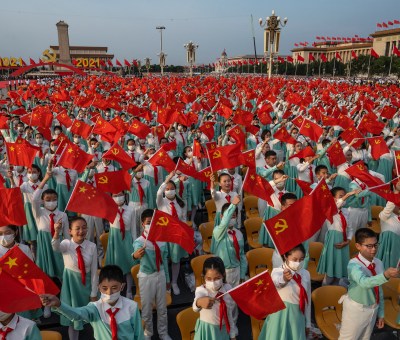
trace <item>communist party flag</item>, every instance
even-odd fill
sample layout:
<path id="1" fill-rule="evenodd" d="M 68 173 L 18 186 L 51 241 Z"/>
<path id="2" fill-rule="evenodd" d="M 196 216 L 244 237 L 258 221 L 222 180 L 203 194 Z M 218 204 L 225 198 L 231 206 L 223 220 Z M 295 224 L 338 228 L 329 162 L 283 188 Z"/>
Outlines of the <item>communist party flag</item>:
<path id="1" fill-rule="evenodd" d="M 296 127 L 300 128 L 302 125 L 304 121 L 304 118 L 302 116 L 298 116 L 292 120 L 292 122 Z"/>
<path id="2" fill-rule="evenodd" d="M 117 129 L 111 124 L 99 116 L 93 129 L 92 133 L 93 133 L 101 135 L 104 140 L 108 142 L 113 142 L 117 132 Z"/>
<path id="3" fill-rule="evenodd" d="M 393 203 L 397 206 L 400 206 L 400 194 L 392 192 L 388 186 L 384 186 L 382 187 L 369 189 L 371 191 L 382 197 L 386 200 Z"/>
<path id="4" fill-rule="evenodd" d="M 212 140 L 214 137 L 214 127 L 215 123 L 213 122 L 206 122 L 200 126 L 199 129 L 200 131 L 206 135 L 209 140 Z"/>
<path id="5" fill-rule="evenodd" d="M 369 187 L 372 187 L 384 184 L 380 179 L 376 177 L 369 173 L 368 169 L 365 165 L 363 161 L 360 161 L 345 170 L 350 176 L 354 177 L 363 182 Z"/>
<path id="6" fill-rule="evenodd" d="M 227 168 L 233 168 L 237 166 L 241 165 L 241 145 L 237 143 L 234 144 L 220 147 L 218 147 L 213 150 L 207 149 L 208 154 L 212 171 L 216 171 Z"/>
<path id="7" fill-rule="evenodd" d="M 192 254 L 195 247 L 194 236 L 194 230 L 185 223 L 160 210 L 155 210 L 151 223 L 150 228 L 148 235 L 148 239 L 153 242 L 157 241 L 174 243 L 178 244 L 190 254 Z"/>
<path id="8" fill-rule="evenodd" d="M 243 312 L 248 315 L 260 320 L 264 319 L 268 315 L 286 308 L 276 289 L 268 270 L 267 270 L 255 276 L 227 292 L 232 298 Z"/>
<path id="9" fill-rule="evenodd" d="M 323 132 L 323 128 L 322 128 L 318 125 L 307 119 L 304 119 L 304 120 L 300 128 L 299 133 L 307 137 L 316 142 L 318 142 L 318 141 L 321 136 Z"/>
<path id="10" fill-rule="evenodd" d="M 326 151 L 328 157 L 331 165 L 336 167 L 346 162 L 346 159 L 344 155 L 343 150 L 339 142 L 337 140 L 335 143 L 331 144 L 329 148 Z"/>
<path id="11" fill-rule="evenodd" d="M 106 219 L 112 223 L 115 219 L 118 211 L 118 207 L 112 198 L 107 194 L 100 189 L 92 187 L 92 186 L 80 180 L 78 180 L 71 195 L 70 199 L 67 205 L 66 210 L 98 217 Z"/>
<path id="12" fill-rule="evenodd" d="M 42 304 L 39 296 L 27 288 L 15 278 L 14 278 L 4 270 L 0 269 L 0 280 L 1 284 L 0 297 L 0 311 L 7 313 L 12 313 L 23 312 L 23 311 L 36 309 L 42 307 Z"/>
<path id="13" fill-rule="evenodd" d="M 16 279 L 28 288 L 38 294 L 50 294 L 57 295 L 60 290 L 50 278 L 27 256 L 23 252 L 18 246 L 14 246 L 0 258 L 0 268 Z"/>
<path id="14" fill-rule="evenodd" d="M 385 141 L 382 136 L 378 136 L 378 137 L 369 138 L 368 141 L 371 147 L 371 153 L 372 157 L 374 160 L 378 160 L 383 154 L 390 153 L 389 149 Z"/>
<path id="15" fill-rule="evenodd" d="M 201 180 L 201 177 L 194 167 L 195 166 L 190 165 L 185 162 L 180 158 L 179 159 L 176 167 L 176 171 L 179 171 L 188 176 Z"/>
<path id="16" fill-rule="evenodd" d="M 5 143 L 7 152 L 8 161 L 10 165 L 22 166 L 31 167 L 38 150 L 32 146 L 26 140 L 19 139 L 14 143 Z"/>
<path id="17" fill-rule="evenodd" d="M 71 133 L 76 134 L 80 136 L 85 139 L 86 139 L 90 136 L 92 128 L 91 126 L 82 121 L 75 119 L 72 124 L 70 131 Z"/>
<path id="18" fill-rule="evenodd" d="M 357 140 L 353 145 L 354 149 L 355 148 L 359 147 L 363 143 L 364 137 L 354 126 L 352 126 L 350 127 L 340 134 L 340 137 L 345 141 L 350 144 L 353 140 L 353 139 L 357 139 Z"/>
<path id="19" fill-rule="evenodd" d="M 160 146 L 163 150 L 167 152 L 172 150 L 176 150 L 177 146 L 177 144 L 176 140 L 171 141 L 173 142 L 169 142 L 164 144 Z"/>
<path id="20" fill-rule="evenodd" d="M 246 148 L 246 135 L 241 128 L 237 125 L 227 131 L 227 134 L 233 138 L 236 142 L 238 144 L 240 144 L 241 148 L 241 150 L 245 150 Z"/>
<path id="21" fill-rule="evenodd" d="M 107 152 L 102 155 L 102 158 L 117 161 L 121 166 L 124 170 L 126 170 L 136 166 L 136 162 L 132 159 L 118 143 L 115 143 Z"/>
<path id="22" fill-rule="evenodd" d="M 63 110 L 63 111 L 59 113 L 56 117 L 57 121 L 61 124 L 67 128 L 71 127 L 72 123 L 72 121 L 68 115 L 66 111 L 67 110 Z"/>
<path id="23" fill-rule="evenodd" d="M 75 145 L 72 143 L 66 143 L 60 157 L 58 159 L 56 166 L 63 166 L 64 168 L 76 170 L 79 174 L 85 171 L 87 165 L 91 162 L 95 155 L 91 155 L 82 150 L 79 146 Z"/>
<path id="24" fill-rule="evenodd" d="M 285 127 L 282 127 L 274 133 L 273 137 L 278 140 L 285 143 L 293 144 L 293 146 L 297 142 L 290 134 L 286 129 Z"/>
<path id="25" fill-rule="evenodd" d="M 199 176 L 199 180 L 207 183 L 207 189 L 209 189 L 210 185 L 210 177 L 212 173 L 211 168 L 210 166 L 198 172 Z"/>
<path id="26" fill-rule="evenodd" d="M 100 173 L 96 173 L 94 176 L 96 183 L 96 187 L 100 189 L 105 192 L 116 194 L 120 192 L 125 190 L 130 191 L 131 187 L 132 176 L 128 172 L 124 170 L 114 171 Z"/>
<path id="27" fill-rule="evenodd" d="M 22 226 L 27 224 L 26 215 L 24 211 L 24 203 L 22 194 L 20 188 L 12 188 L 8 189 L 4 188 L 0 189 L 0 225 L 3 226 L 11 224 L 18 226 Z"/>
<path id="28" fill-rule="evenodd" d="M 272 206 L 274 205 L 270 195 L 274 194 L 274 190 L 267 180 L 257 174 L 255 169 L 248 168 L 245 178 L 243 182 L 243 191 L 244 191 L 253 195 L 268 202 L 269 205 Z"/>
<path id="29" fill-rule="evenodd" d="M 397 176 L 399 175 L 400 165 L 400 151 L 396 150 L 398 151 L 394 151 L 395 160 L 395 164 Z"/>
<path id="30" fill-rule="evenodd" d="M 289 157 L 289 159 L 296 158 L 296 157 L 302 159 L 300 158 L 310 157 L 314 157 L 315 155 L 314 151 L 313 150 L 310 146 L 307 146 L 307 147 L 303 149 L 296 154 L 293 155 Z"/>
<path id="31" fill-rule="evenodd" d="M 251 149 L 241 154 L 241 159 L 242 165 L 246 166 L 250 168 L 256 168 L 255 157 L 255 150 L 253 149 Z"/>
<path id="32" fill-rule="evenodd" d="M 150 127 L 136 119 L 135 118 L 132 122 L 131 126 L 129 127 L 128 132 L 129 132 L 142 139 L 144 139 L 148 136 L 147 135 L 151 133 L 151 131 Z"/>
<path id="33" fill-rule="evenodd" d="M 173 172 L 176 166 L 176 165 L 170 157 L 166 151 L 160 148 L 158 151 L 149 158 L 148 162 L 152 164 L 154 167 L 158 165 L 163 167 L 169 172 Z"/>

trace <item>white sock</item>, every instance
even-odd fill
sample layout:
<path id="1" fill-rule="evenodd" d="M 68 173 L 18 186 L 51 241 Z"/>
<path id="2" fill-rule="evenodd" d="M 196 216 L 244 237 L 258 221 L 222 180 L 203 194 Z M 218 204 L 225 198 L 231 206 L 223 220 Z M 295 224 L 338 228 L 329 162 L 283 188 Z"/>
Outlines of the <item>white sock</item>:
<path id="1" fill-rule="evenodd" d="M 73 326 L 69 326 L 68 330 L 69 340 L 79 340 L 79 331 L 74 329 Z"/>
<path id="2" fill-rule="evenodd" d="M 180 263 L 172 263 L 172 276 L 171 283 L 173 284 L 177 284 L 177 280 L 179 275 L 180 267 Z"/>

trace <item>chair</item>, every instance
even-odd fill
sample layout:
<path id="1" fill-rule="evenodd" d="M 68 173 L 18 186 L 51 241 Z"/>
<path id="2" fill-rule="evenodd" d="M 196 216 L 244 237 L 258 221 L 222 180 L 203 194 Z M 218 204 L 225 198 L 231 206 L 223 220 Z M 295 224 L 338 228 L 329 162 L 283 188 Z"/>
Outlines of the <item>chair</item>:
<path id="1" fill-rule="evenodd" d="M 400 286 L 400 278 L 392 278 L 382 286 L 383 290 L 384 298 L 385 302 L 384 307 L 385 305 L 385 316 L 384 318 L 385 324 L 397 330 L 399 336 L 400 326 L 397 322 L 397 317 L 400 312 L 399 300 Z"/>
<path id="2" fill-rule="evenodd" d="M 214 200 L 212 199 L 205 201 L 205 204 L 208 216 L 208 221 L 213 223 L 216 215 L 216 205 Z"/>
<path id="3" fill-rule="evenodd" d="M 62 340 L 62 334 L 56 331 L 40 331 L 40 334 L 43 340 Z"/>
<path id="4" fill-rule="evenodd" d="M 311 281 L 322 282 L 324 278 L 324 274 L 318 274 L 317 269 L 320 258 L 323 248 L 323 243 L 319 242 L 310 242 L 309 247 L 309 261 L 307 270 L 309 271 L 311 277 Z"/>
<path id="5" fill-rule="evenodd" d="M 375 233 L 380 234 L 381 232 L 380 219 L 376 220 L 372 220 L 371 228 L 369 229 L 372 229 Z"/>
<path id="6" fill-rule="evenodd" d="M 356 244 L 354 235 L 353 237 L 350 241 L 349 248 L 350 254 L 350 258 L 353 258 L 356 254 L 357 256 L 358 251 L 355 245 Z"/>
<path id="7" fill-rule="evenodd" d="M 214 222 L 205 222 L 207 223 L 203 223 L 199 226 L 199 230 L 201 234 L 202 238 L 202 248 L 205 254 L 206 252 L 207 254 L 211 252 L 211 243 L 214 226 Z"/>
<path id="8" fill-rule="evenodd" d="M 259 320 L 252 317 L 250 317 L 251 321 L 252 336 L 254 340 L 257 340 L 262 329 L 264 322 L 264 320 Z"/>
<path id="9" fill-rule="evenodd" d="M 136 264 L 138 265 L 134 265 L 131 269 L 131 274 L 133 278 L 136 289 L 136 291 L 135 295 L 133 299 L 138 305 L 139 309 L 141 309 L 141 303 L 139 285 L 139 281 L 137 276 L 140 268 L 140 264 Z M 167 306 L 171 305 L 172 301 L 171 293 L 167 291 L 166 296 L 166 302 Z M 153 309 L 155 309 L 155 305 L 153 305 Z"/>
<path id="10" fill-rule="evenodd" d="M 246 253 L 246 257 L 248 262 L 249 274 L 250 278 L 268 269 L 272 271 L 273 267 L 272 262 L 272 257 L 274 250 L 270 248 L 258 248 L 250 250 Z"/>
<path id="11" fill-rule="evenodd" d="M 205 255 L 202 255 L 192 258 L 191 262 L 190 262 L 193 272 L 195 276 L 195 283 L 196 287 L 200 286 L 202 283 L 202 273 L 204 261 L 208 258 L 213 257 L 213 255 L 209 254 Z"/>
<path id="12" fill-rule="evenodd" d="M 246 218 L 259 217 L 258 206 L 258 197 L 254 196 L 247 196 L 243 199 L 243 203 L 245 211 Z"/>
<path id="13" fill-rule="evenodd" d="M 343 295 L 347 292 L 345 288 L 341 286 L 323 286 L 316 289 L 312 292 L 312 300 L 314 305 L 315 319 L 319 328 L 324 336 L 329 339 L 338 339 L 339 335 L 339 331 L 337 327 L 338 324 L 341 324 L 342 314 L 342 305 L 338 303 L 339 299 Z"/>
<path id="14" fill-rule="evenodd" d="M 254 249 L 262 247 L 262 246 L 259 242 L 259 233 L 261 226 L 262 222 L 262 218 L 260 217 L 251 217 L 253 218 L 246 219 L 244 222 L 245 229 L 246 231 L 247 241 L 250 247 Z"/>
<path id="15" fill-rule="evenodd" d="M 192 307 L 189 307 L 179 312 L 176 317 L 176 321 L 180 331 L 182 340 L 191 340 L 194 338 L 195 332 L 195 328 L 196 322 L 199 317 L 199 313 L 195 312 L 194 312 Z"/>
<path id="16" fill-rule="evenodd" d="M 104 253 L 102 261 L 102 266 L 105 266 L 106 254 L 107 249 L 108 245 L 108 241 L 109 233 L 102 233 L 99 238 L 103 248 L 104 252 Z"/>
<path id="17" fill-rule="evenodd" d="M 379 213 L 385 208 L 381 206 L 371 206 L 371 210 L 372 220 L 376 220 L 379 221 Z"/>

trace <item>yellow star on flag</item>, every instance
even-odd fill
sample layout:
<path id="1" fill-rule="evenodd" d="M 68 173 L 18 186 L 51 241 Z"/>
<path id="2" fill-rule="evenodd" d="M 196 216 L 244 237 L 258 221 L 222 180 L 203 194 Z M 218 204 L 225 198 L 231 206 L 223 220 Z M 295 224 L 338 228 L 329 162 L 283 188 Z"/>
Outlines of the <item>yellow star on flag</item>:
<path id="1" fill-rule="evenodd" d="M 80 187 L 79 190 L 80 193 L 85 193 L 87 190 L 88 189 L 84 187 Z"/>
<path id="2" fill-rule="evenodd" d="M 259 286 L 263 284 L 264 282 L 261 278 L 259 281 L 255 283 L 258 287 Z"/>
<path id="3" fill-rule="evenodd" d="M 17 261 L 16 263 L 17 259 L 18 258 L 14 258 L 8 257 L 8 261 L 4 263 L 7 264 L 9 267 L 10 270 L 13 266 L 18 266 Z"/>

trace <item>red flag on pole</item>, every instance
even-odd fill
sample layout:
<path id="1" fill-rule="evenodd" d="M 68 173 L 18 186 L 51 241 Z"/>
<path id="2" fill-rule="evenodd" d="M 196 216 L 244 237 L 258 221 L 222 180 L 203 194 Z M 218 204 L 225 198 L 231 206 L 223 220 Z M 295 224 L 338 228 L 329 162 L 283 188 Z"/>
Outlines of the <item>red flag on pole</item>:
<path id="1" fill-rule="evenodd" d="M 167 152 L 160 148 L 157 152 L 150 157 L 148 161 L 150 163 L 154 166 L 158 165 L 164 167 L 168 172 L 172 172 L 175 169 L 176 165 L 170 157 Z"/>
<path id="2" fill-rule="evenodd" d="M 22 194 L 19 187 L 17 188 L 12 188 L 8 189 L 4 188 L 0 189 L 0 225 L 3 226 L 11 224 L 11 225 L 22 226 L 27 224 L 26 215 L 24 209 L 24 202 Z"/>
<path id="3" fill-rule="evenodd" d="M 323 52 L 322 54 L 321 52 L 320 57 L 323 62 L 327 62 L 327 58 L 325 54 Z"/>
<path id="4" fill-rule="evenodd" d="M 243 182 L 243 191 L 247 192 L 255 196 L 268 202 L 269 206 L 274 206 L 273 202 L 270 195 L 274 194 L 274 190 L 267 180 L 257 174 L 255 169 L 248 168 L 245 178 Z"/>
<path id="5" fill-rule="evenodd" d="M 372 48 L 371 47 L 370 54 L 371 56 L 375 58 L 379 58 L 380 57 L 378 53 Z"/>
<path id="6" fill-rule="evenodd" d="M 80 147 L 72 143 L 69 143 L 65 145 L 60 157 L 58 159 L 56 166 L 62 166 L 68 169 L 73 169 L 80 173 L 84 172 L 89 163 L 91 162 L 95 155 L 91 155 L 82 150 Z"/>
<path id="7" fill-rule="evenodd" d="M 71 133 L 76 134 L 80 136 L 85 139 L 86 139 L 90 136 L 92 128 L 91 127 L 91 126 L 82 121 L 77 120 L 75 119 L 72 124 L 71 129 L 70 128 Z"/>
<path id="8" fill-rule="evenodd" d="M 282 142 L 291 144 L 295 145 L 297 143 L 296 139 L 294 139 L 286 129 L 286 127 L 282 127 L 274 133 L 273 137 L 278 140 Z"/>
<path id="9" fill-rule="evenodd" d="M 364 183 L 369 187 L 372 187 L 384 184 L 384 182 L 380 179 L 376 177 L 369 173 L 368 169 L 365 165 L 363 161 L 360 161 L 345 170 L 349 175 L 356 178 Z"/>
<path id="10" fill-rule="evenodd" d="M 124 170 L 118 171 L 112 171 L 100 173 L 96 173 L 94 176 L 96 183 L 96 187 L 100 189 L 105 192 L 116 194 L 120 192 L 125 190 L 130 191 L 131 187 L 132 176 L 128 172 Z"/>
<path id="11" fill-rule="evenodd" d="M 335 167 L 345 163 L 346 159 L 344 155 L 343 150 L 339 142 L 337 141 L 331 145 L 326 151 L 328 157 L 331 165 Z"/>
<path id="12" fill-rule="evenodd" d="M 400 57 L 400 50 L 395 46 L 397 45 L 393 45 L 393 54 L 397 56 L 398 57 Z"/>
<path id="13" fill-rule="evenodd" d="M 215 148 L 214 150 L 210 150 L 207 144 L 207 150 L 210 162 L 211 167 L 214 172 L 222 169 L 229 168 L 233 168 L 241 164 L 241 150 L 240 144 L 235 143 L 235 144 L 219 147 Z"/>
<path id="14" fill-rule="evenodd" d="M 353 51 L 352 49 L 351 54 L 352 59 L 358 60 L 358 57 L 355 51 Z"/>
<path id="15" fill-rule="evenodd" d="M 371 153 L 373 160 L 377 160 L 384 154 L 390 153 L 389 149 L 386 142 L 381 135 L 377 137 L 369 138 L 368 141 L 371 147 Z"/>
<path id="16" fill-rule="evenodd" d="M 23 166 L 27 167 L 31 167 L 38 150 L 34 148 L 26 141 L 21 139 L 16 141 L 15 143 L 5 143 L 7 152 L 8 161 L 10 165 Z"/>
<path id="17" fill-rule="evenodd" d="M 340 61 L 342 61 L 342 59 L 339 53 L 340 52 L 336 52 L 335 54 L 335 58 Z"/>
<path id="18" fill-rule="evenodd" d="M 121 165 L 122 169 L 127 170 L 131 168 L 136 166 L 136 162 L 132 159 L 118 143 L 115 143 L 107 152 L 103 154 L 102 158 L 116 161 Z"/>
<path id="19" fill-rule="evenodd" d="M 299 133 L 310 138 L 312 140 L 316 142 L 318 142 L 318 141 L 321 136 L 323 132 L 323 128 L 318 125 L 307 119 L 304 119 L 304 120 L 300 128 Z"/>

